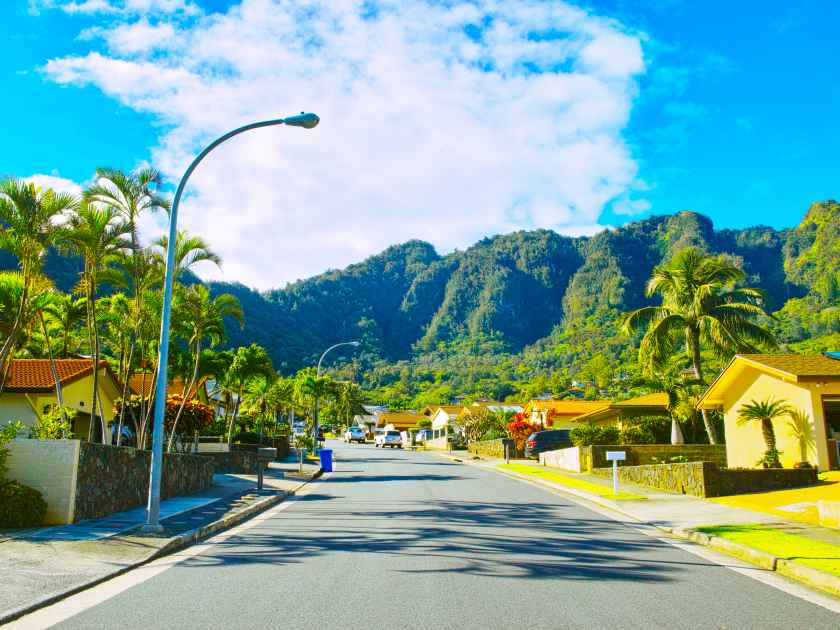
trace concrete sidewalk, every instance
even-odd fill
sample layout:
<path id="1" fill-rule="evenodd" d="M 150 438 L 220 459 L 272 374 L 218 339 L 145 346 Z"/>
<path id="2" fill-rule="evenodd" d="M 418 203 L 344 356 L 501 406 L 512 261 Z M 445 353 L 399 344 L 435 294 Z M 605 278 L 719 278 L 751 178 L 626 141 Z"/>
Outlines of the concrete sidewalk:
<path id="1" fill-rule="evenodd" d="M 164 554 L 186 546 L 198 538 L 231 526 L 283 500 L 313 478 L 320 468 L 311 464 L 304 464 L 304 476 L 297 475 L 297 462 L 272 463 L 266 473 L 263 491 L 256 491 L 256 476 L 235 474 L 214 475 L 214 485 L 206 491 L 187 497 L 175 497 L 162 502 L 162 524 L 166 530 L 160 535 L 143 535 L 138 530 L 145 518 L 145 510 L 141 508 L 76 524 L 10 533 L 0 537 L 0 564 L 3 568 L 3 587 L 0 591 L 0 625 L 20 615 L 79 591 Z"/>

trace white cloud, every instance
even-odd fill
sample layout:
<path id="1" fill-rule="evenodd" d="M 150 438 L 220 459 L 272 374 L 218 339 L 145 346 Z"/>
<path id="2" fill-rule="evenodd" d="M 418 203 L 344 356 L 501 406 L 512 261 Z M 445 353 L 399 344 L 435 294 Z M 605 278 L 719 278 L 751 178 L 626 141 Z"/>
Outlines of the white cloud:
<path id="1" fill-rule="evenodd" d="M 605 205 L 636 186 L 637 166 L 622 137 L 636 91 L 635 77 L 644 70 L 640 39 L 617 24 L 561 2 L 480 0 L 462 3 L 331 0 L 244 0 L 226 12 L 185 22 L 165 17 L 127 19 L 89 31 L 91 50 L 87 54 L 50 60 L 44 68 L 48 78 L 65 85 L 92 85 L 129 107 L 153 115 L 163 126 L 152 161 L 175 183 L 195 153 L 216 136 L 243 123 L 308 110 L 318 112 L 323 122 L 314 130 L 274 128 L 251 132 L 218 148 L 195 172 L 181 214 L 182 226 L 207 238 L 225 259 L 223 277 L 266 288 L 355 261 L 396 242 L 422 237 L 443 250 L 467 246 L 484 235 L 524 228 L 547 227 L 566 232 L 592 232 Z M 162 217 L 148 217 L 144 226 L 149 235 L 162 228 Z"/>
<path id="2" fill-rule="evenodd" d="M 187 15 L 194 15 L 200 12 L 197 6 L 190 0 L 29 0 L 29 8 L 31 13 L 37 13 L 43 9 L 57 9 L 69 14 L 124 14 L 145 15 L 151 13 L 181 13 Z"/>
<path id="3" fill-rule="evenodd" d="M 80 195 L 83 187 L 73 180 L 61 177 L 55 174 L 35 174 L 28 177 L 23 178 L 25 182 L 33 183 L 44 190 L 51 189 L 59 193 L 68 193 L 76 195 Z"/>

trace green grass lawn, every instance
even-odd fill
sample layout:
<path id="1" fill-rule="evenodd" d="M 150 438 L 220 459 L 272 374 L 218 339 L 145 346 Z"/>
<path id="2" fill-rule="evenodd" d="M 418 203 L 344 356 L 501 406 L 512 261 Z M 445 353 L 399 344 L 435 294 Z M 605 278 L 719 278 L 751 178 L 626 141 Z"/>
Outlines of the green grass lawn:
<path id="1" fill-rule="evenodd" d="M 522 464 L 498 464 L 500 469 L 541 478 L 554 483 L 598 495 L 607 498 L 617 500 L 645 500 L 645 496 L 624 492 L 620 492 L 615 496 L 610 487 L 597 484 L 552 470 L 544 468 Z"/>
<path id="2" fill-rule="evenodd" d="M 796 561 L 800 563 L 836 576 L 840 576 L 840 546 L 827 543 L 799 535 L 760 525 L 720 525 L 722 526 L 699 527 L 698 531 L 730 540 L 774 555 L 780 558 Z"/>

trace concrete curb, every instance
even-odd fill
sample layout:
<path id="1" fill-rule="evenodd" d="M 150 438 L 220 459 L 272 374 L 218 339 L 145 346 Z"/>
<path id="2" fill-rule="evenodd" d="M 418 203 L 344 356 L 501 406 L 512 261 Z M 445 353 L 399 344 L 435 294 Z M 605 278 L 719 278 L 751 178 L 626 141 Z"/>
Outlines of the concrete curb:
<path id="1" fill-rule="evenodd" d="M 294 496 L 298 490 L 311 481 L 320 477 L 323 472 L 320 468 L 309 481 L 303 481 L 296 489 L 266 497 L 221 519 L 173 537 L 163 546 L 142 559 L 103 575 L 60 592 L 50 594 L 24 606 L 9 610 L 0 614 L 0 627 L 31 613 L 110 580 L 159 558 L 190 546 L 211 535 L 239 524 L 260 513 L 284 501 L 290 496 Z"/>
<path id="2" fill-rule="evenodd" d="M 502 475 L 536 484 L 569 495 L 579 498 L 609 509 L 633 520 L 655 528 L 674 537 L 688 541 L 740 559 L 762 568 L 779 574 L 802 583 L 810 587 L 840 598 L 840 578 L 792 560 L 777 557 L 769 553 L 723 538 L 706 534 L 689 528 L 672 528 L 641 520 L 619 508 L 616 503 L 595 495 L 536 478 L 488 466 L 480 466 Z M 470 461 L 464 463 L 479 465 Z"/>

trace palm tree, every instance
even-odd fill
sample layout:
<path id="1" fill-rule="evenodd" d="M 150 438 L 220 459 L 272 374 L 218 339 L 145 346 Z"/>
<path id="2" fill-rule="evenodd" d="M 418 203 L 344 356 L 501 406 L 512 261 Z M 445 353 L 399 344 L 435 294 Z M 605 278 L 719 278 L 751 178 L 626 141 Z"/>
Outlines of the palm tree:
<path id="1" fill-rule="evenodd" d="M 236 398 L 228 429 L 228 443 L 232 445 L 233 437 L 233 430 L 239 414 L 243 395 L 246 384 L 252 379 L 259 376 L 275 376 L 270 358 L 264 348 L 254 343 L 249 346 L 237 348 L 225 379 L 229 387 L 235 388 Z"/>
<path id="2" fill-rule="evenodd" d="M 798 441 L 800 449 L 800 462 L 794 467 L 805 468 L 810 467 L 808 456 L 809 450 L 813 448 L 814 442 L 814 432 L 810 417 L 807 412 L 801 409 L 795 408 L 790 411 L 789 416 L 788 427 L 794 438 Z"/>
<path id="3" fill-rule="evenodd" d="M 8 369 L 7 361 L 22 321 L 23 314 L 26 309 L 31 285 L 35 277 L 41 273 L 43 259 L 49 247 L 55 243 L 59 230 L 56 219 L 64 213 L 77 207 L 78 200 L 71 194 L 57 193 L 50 189 L 43 191 L 33 184 L 11 178 L 0 181 L 0 248 L 8 250 L 17 257 L 23 284 L 16 315 L 11 324 L 8 335 L 0 349 L 0 394 L 3 390 Z"/>
<path id="4" fill-rule="evenodd" d="M 681 444 L 684 440 L 682 430 L 679 423 L 680 416 L 684 420 L 693 420 L 696 416 L 695 405 L 699 387 L 703 382 L 693 378 L 687 378 L 684 373 L 684 359 L 680 357 L 674 357 L 664 365 L 655 367 L 649 366 L 647 375 L 634 381 L 633 385 L 643 387 L 652 391 L 665 393 L 668 398 L 667 409 L 672 421 L 671 430 L 671 444 Z"/>
<path id="5" fill-rule="evenodd" d="M 59 356 L 66 359 L 71 353 L 71 342 L 73 335 L 78 329 L 81 323 L 85 321 L 87 310 L 87 299 L 83 297 L 75 298 L 68 294 L 56 293 L 54 299 L 45 312 L 47 319 L 55 324 L 59 328 L 61 339 Z"/>
<path id="6" fill-rule="evenodd" d="M 88 203 L 83 203 L 69 220 L 64 237 L 64 241 L 69 249 L 82 256 L 84 264 L 79 287 L 87 299 L 88 311 L 87 315 L 89 343 L 93 360 L 93 383 L 90 426 L 88 440 L 92 440 L 94 422 L 98 409 L 101 425 L 103 443 L 107 443 L 107 430 L 98 397 L 98 383 L 100 352 L 98 321 L 96 311 L 96 295 L 101 280 L 114 276 L 114 271 L 110 266 L 114 261 L 116 253 L 129 248 L 130 244 L 124 237 L 129 231 L 129 225 L 120 218 L 118 211 L 110 205 L 100 208 Z"/>
<path id="7" fill-rule="evenodd" d="M 772 420 L 785 416 L 790 416 L 794 411 L 786 402 L 769 398 L 762 401 L 753 400 L 749 403 L 742 404 L 738 411 L 738 424 L 741 425 L 758 420 L 761 424 L 761 428 L 766 447 L 766 451 L 762 461 L 765 467 L 776 468 L 782 468 L 779 459 L 779 454 L 776 448 L 776 439 Z"/>
<path id="8" fill-rule="evenodd" d="M 261 444 L 264 433 L 264 423 L 269 412 L 273 412 L 276 419 L 276 411 L 281 404 L 277 376 L 259 375 L 248 382 L 244 391 L 242 404 L 244 411 L 259 418 L 259 438 Z"/>
<path id="9" fill-rule="evenodd" d="M 762 307 L 762 292 L 753 288 L 735 288 L 746 276 L 742 270 L 724 258 L 710 256 L 692 246 L 680 251 L 667 266 L 656 267 L 646 287 L 646 296 L 661 295 L 662 305 L 643 307 L 625 315 L 622 328 L 630 336 L 642 328 L 646 328 L 639 350 L 640 363 L 653 366 L 662 366 L 683 344 L 697 380 L 703 382 L 703 373 L 701 351 L 703 346 L 709 347 L 720 356 L 727 356 L 737 352 L 753 352 L 762 347 L 775 347 L 775 341 L 771 332 L 750 320 L 766 314 Z M 706 410 L 703 410 L 703 420 L 710 443 L 717 444 L 717 435 Z"/>
<path id="10" fill-rule="evenodd" d="M 178 230 L 176 238 L 175 253 L 175 262 L 173 272 L 173 277 L 176 281 L 183 272 L 190 269 L 199 262 L 211 262 L 218 266 L 222 263 L 221 258 L 212 250 L 204 239 L 198 236 L 189 235 L 187 232 Z M 168 247 L 168 236 L 162 236 L 153 243 L 162 250 L 158 255 L 161 265 L 165 261 Z"/>
<path id="11" fill-rule="evenodd" d="M 191 377 L 185 384 L 184 395 L 174 420 L 168 448 L 171 451 L 175 434 L 175 429 L 191 392 L 197 383 L 203 342 L 207 339 L 211 347 L 221 342 L 225 336 L 224 318 L 231 317 L 244 324 L 244 315 L 238 300 L 230 294 L 224 294 L 211 298 L 209 290 L 203 285 L 194 285 L 185 289 L 177 301 L 175 319 L 178 323 L 178 327 L 184 330 L 194 360 Z"/>

